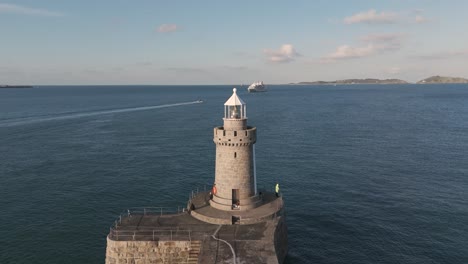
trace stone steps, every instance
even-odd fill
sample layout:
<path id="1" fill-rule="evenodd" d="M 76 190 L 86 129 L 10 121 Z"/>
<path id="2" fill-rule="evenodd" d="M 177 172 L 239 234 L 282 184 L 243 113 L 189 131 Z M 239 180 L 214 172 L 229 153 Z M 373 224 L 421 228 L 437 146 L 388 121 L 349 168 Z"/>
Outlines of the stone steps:
<path id="1" fill-rule="evenodd" d="M 198 260 L 201 248 L 201 241 L 191 241 L 189 256 L 187 262 L 189 264 L 198 264 Z"/>

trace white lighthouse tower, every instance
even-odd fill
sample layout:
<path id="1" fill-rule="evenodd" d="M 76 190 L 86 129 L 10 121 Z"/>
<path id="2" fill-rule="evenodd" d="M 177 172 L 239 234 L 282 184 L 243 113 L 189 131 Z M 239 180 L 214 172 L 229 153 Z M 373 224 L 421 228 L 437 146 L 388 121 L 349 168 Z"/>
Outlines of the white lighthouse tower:
<path id="1" fill-rule="evenodd" d="M 255 156 L 254 145 L 256 141 L 256 128 L 247 126 L 246 104 L 237 94 L 234 87 L 232 96 L 224 103 L 224 125 L 219 127 L 214 127 L 214 142 L 216 145 L 216 155 L 215 176 L 216 192 L 210 202 L 211 207 L 221 210 L 245 210 L 254 208 L 261 202 L 257 193 L 255 167 Z"/>

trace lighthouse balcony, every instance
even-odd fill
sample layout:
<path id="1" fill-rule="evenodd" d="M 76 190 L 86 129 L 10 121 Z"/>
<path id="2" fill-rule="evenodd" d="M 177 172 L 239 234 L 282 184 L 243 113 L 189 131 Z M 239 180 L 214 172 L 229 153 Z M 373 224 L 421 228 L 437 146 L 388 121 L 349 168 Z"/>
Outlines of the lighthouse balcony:
<path id="1" fill-rule="evenodd" d="M 244 225 L 257 223 L 276 218 L 283 215 L 283 205 L 284 205 L 282 197 L 276 197 L 274 193 L 267 192 L 262 195 L 262 197 L 257 204 L 257 207 L 248 209 L 240 203 L 240 209 L 238 210 L 232 209 L 232 204 L 224 204 L 226 205 L 225 209 L 218 209 L 212 205 L 219 204 L 210 200 L 208 204 L 206 200 L 207 195 L 203 193 L 199 193 L 192 198 L 190 202 L 195 209 L 190 211 L 192 216 L 197 219 L 207 223 L 228 225 L 237 224 Z M 236 218 L 236 222 L 232 220 Z"/>
<path id="2" fill-rule="evenodd" d="M 232 198 L 225 198 L 214 195 L 212 200 L 210 202 L 211 206 L 220 210 L 246 210 L 255 208 L 261 205 L 262 201 L 260 197 L 261 196 L 254 196 L 243 199 L 238 199 L 234 201 Z"/>

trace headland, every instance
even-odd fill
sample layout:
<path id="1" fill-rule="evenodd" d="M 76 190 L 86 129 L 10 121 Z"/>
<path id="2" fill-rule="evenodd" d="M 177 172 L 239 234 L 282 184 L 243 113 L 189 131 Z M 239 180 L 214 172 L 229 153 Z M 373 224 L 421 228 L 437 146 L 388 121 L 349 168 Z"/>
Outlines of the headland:
<path id="1" fill-rule="evenodd" d="M 408 84 L 412 83 L 404 80 L 398 79 L 384 79 L 368 78 L 363 79 L 349 79 L 330 81 L 313 81 L 307 82 L 309 81 L 294 83 L 288 83 L 294 85 L 343 85 L 364 84 L 380 84 L 384 85 L 389 84 Z M 415 82 L 415 84 L 449 84 L 468 83 L 468 79 L 459 77 L 448 77 L 436 75 L 423 79 L 419 81 Z"/>
<path id="2" fill-rule="evenodd" d="M 348 79 L 332 81 L 318 81 L 306 82 L 292 83 L 290 84 L 303 85 L 338 85 L 359 84 L 407 84 L 408 82 L 398 79 L 381 79 L 368 78 L 364 79 Z"/>
<path id="3" fill-rule="evenodd" d="M 0 85 L 0 88 L 33 88 L 33 86 L 29 85 Z"/>
<path id="4" fill-rule="evenodd" d="M 417 84 L 444 84 L 442 83 L 451 84 L 464 83 L 468 83 L 468 79 L 457 77 L 448 77 L 440 76 L 436 75 L 438 76 L 432 76 L 424 79 L 417 82 Z"/>

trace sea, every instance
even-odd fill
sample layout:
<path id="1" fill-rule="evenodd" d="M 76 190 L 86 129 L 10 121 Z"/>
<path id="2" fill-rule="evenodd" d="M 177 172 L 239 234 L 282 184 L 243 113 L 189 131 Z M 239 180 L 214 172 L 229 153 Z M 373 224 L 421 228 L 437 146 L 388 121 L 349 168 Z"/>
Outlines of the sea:
<path id="1" fill-rule="evenodd" d="M 258 187 L 273 190 L 277 181 L 285 202 L 289 250 L 285 263 L 332 263 L 336 264 L 423 263 L 468 264 L 468 88 L 467 84 L 421 85 L 355 85 L 336 86 L 270 85 L 266 93 L 248 94 L 245 86 L 237 86 L 239 95 L 247 104 L 248 125 L 257 126 L 256 161 Z M 223 104 L 231 96 L 233 85 L 188 85 L 184 86 L 37 86 L 31 89 L 0 89 L 0 263 L 105 263 L 106 234 L 120 212 L 131 207 L 155 206 L 172 207 L 185 206 L 191 191 L 214 183 L 215 147 L 213 140 L 213 127 L 223 125 Z"/>

